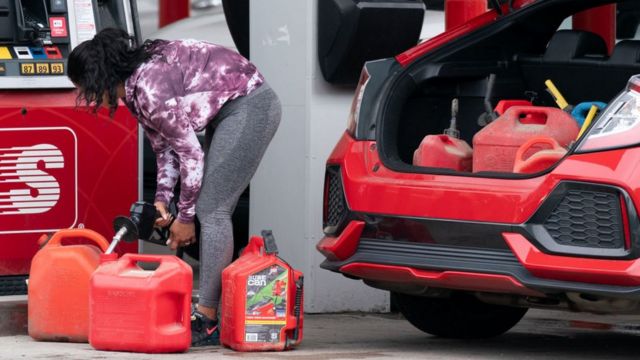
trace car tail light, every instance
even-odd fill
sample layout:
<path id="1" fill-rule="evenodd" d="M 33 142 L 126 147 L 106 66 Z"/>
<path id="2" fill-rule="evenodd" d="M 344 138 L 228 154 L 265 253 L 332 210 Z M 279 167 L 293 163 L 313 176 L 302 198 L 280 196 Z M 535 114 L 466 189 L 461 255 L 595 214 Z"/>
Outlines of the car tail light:
<path id="1" fill-rule="evenodd" d="M 352 103 L 348 121 L 347 129 L 348 133 L 354 136 L 356 131 L 359 118 L 360 110 L 364 92 L 367 84 L 370 78 L 369 73 L 365 66 L 362 71 L 360 77 L 356 90 Z"/>
<path id="2" fill-rule="evenodd" d="M 630 79 L 626 90 L 613 100 L 604 111 L 597 119 L 594 124 L 588 131 L 581 142 L 576 152 L 587 152 L 599 150 L 608 150 L 616 148 L 621 148 L 640 143 L 640 76 L 636 75 Z"/>

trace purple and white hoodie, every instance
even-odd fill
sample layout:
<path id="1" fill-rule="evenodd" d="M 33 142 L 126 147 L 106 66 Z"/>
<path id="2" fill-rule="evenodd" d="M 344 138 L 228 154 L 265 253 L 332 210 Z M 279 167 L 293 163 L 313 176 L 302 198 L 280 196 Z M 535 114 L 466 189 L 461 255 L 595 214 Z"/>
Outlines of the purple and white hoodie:
<path id="1" fill-rule="evenodd" d="M 224 47 L 205 42 L 190 40 L 174 41 L 157 41 L 153 46 L 151 58 L 137 68 L 125 83 L 125 104 L 137 118 L 147 135 L 156 154 L 158 171 L 155 200 L 168 204 L 172 200 L 174 188 L 180 176 L 181 186 L 178 220 L 185 223 L 192 222 L 195 215 L 195 205 L 201 186 L 204 167 L 204 153 L 195 133 L 203 130 L 227 101 L 246 95 L 261 85 L 265 81 L 254 65 L 237 53 Z"/>

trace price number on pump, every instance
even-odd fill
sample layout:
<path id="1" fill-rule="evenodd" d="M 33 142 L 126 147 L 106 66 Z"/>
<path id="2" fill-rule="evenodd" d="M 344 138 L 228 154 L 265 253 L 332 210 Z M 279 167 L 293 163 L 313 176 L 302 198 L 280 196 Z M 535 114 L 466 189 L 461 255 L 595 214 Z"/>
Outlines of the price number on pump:
<path id="1" fill-rule="evenodd" d="M 24 63 L 20 64 L 20 73 L 23 75 L 34 75 L 35 73 L 35 64 L 31 63 Z"/>
<path id="2" fill-rule="evenodd" d="M 43 75 L 48 74 L 50 73 L 49 64 L 47 63 L 39 63 L 37 64 L 36 65 L 36 73 L 39 75 Z"/>
<path id="3" fill-rule="evenodd" d="M 64 63 L 52 63 L 51 66 L 51 74 L 58 75 L 63 75 L 64 73 Z"/>

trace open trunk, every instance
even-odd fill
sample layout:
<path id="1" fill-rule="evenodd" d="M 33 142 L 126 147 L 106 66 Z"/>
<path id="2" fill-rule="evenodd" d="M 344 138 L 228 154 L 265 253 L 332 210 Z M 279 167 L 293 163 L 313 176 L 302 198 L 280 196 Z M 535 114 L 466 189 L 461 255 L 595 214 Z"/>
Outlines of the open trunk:
<path id="1" fill-rule="evenodd" d="M 524 9 L 499 21 L 502 26 L 491 26 L 487 29 L 482 29 L 438 50 L 413 64 L 396 79 L 385 100 L 384 112 L 380 118 L 378 136 L 382 158 L 387 166 L 397 171 L 431 173 L 463 173 L 454 170 L 413 165 L 413 155 L 426 135 L 441 134 L 450 124 L 452 99 L 459 99 L 457 123 L 461 138 L 471 145 L 473 137 L 484 128 L 479 123 L 479 117 L 486 112 L 485 99 L 490 74 L 495 74 L 495 85 L 489 100 L 494 107 L 500 100 L 515 99 L 531 101 L 536 106 L 556 107 L 553 97 L 546 91 L 545 80 L 552 79 L 571 105 L 594 100 L 609 103 L 626 85 L 630 77 L 640 73 L 640 40 L 626 40 L 618 42 L 610 56 L 603 39 L 597 35 L 583 31 L 567 29 L 570 25 L 569 17 L 594 5 L 595 1 L 575 0 Z M 523 176 L 507 172 L 484 172 L 467 175 L 492 177 Z"/>

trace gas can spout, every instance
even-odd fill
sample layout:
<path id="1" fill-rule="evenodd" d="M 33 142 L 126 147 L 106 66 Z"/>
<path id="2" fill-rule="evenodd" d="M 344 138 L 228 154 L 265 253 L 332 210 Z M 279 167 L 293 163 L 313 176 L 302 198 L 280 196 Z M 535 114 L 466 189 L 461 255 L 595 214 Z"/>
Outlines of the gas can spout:
<path id="1" fill-rule="evenodd" d="M 449 136 L 453 138 L 459 139 L 460 137 L 460 133 L 458 129 L 457 128 L 457 117 L 459 110 L 459 102 L 457 98 L 452 99 L 451 110 L 451 116 L 450 127 L 447 129 L 445 129 L 444 134 Z"/>
<path id="2" fill-rule="evenodd" d="M 274 236 L 271 230 L 263 230 L 261 233 L 262 237 L 263 237 L 265 253 L 268 254 L 273 254 L 277 255 L 278 253 L 278 249 L 275 240 Z"/>
<path id="3" fill-rule="evenodd" d="M 113 253 L 113 252 L 115 248 L 119 243 L 123 237 L 127 234 L 128 230 L 126 227 L 121 227 L 118 231 L 114 236 L 111 243 L 105 253 L 107 255 Z"/>

